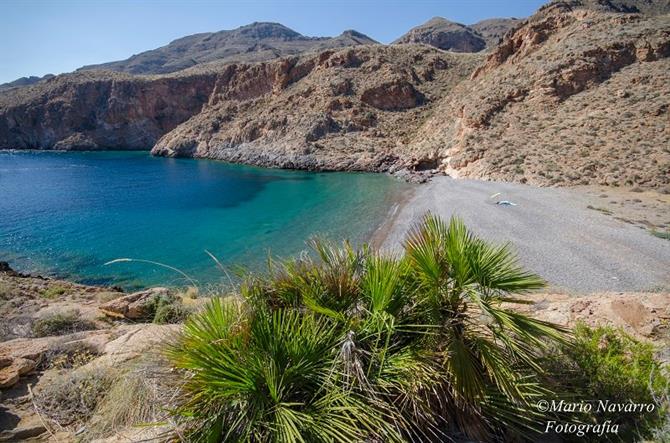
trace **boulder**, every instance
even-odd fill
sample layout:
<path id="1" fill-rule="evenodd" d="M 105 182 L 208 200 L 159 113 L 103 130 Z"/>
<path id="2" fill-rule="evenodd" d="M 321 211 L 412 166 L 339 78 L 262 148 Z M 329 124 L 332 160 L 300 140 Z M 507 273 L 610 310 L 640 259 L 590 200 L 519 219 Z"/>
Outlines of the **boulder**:
<path id="1" fill-rule="evenodd" d="M 20 376 L 17 370 L 16 370 L 10 366 L 0 370 L 0 389 L 6 389 L 11 387 L 15 385 L 19 380 Z"/>
<path id="2" fill-rule="evenodd" d="M 144 319 L 151 314 L 155 300 L 160 297 L 169 297 L 169 289 L 161 287 L 156 287 L 130 294 L 110 301 L 99 306 L 99 310 L 108 316 L 136 320 Z"/>
<path id="3" fill-rule="evenodd" d="M 14 386 L 19 380 L 21 375 L 28 374 L 36 368 L 37 364 L 34 360 L 18 357 L 20 358 L 14 358 L 9 365 L 5 366 L 0 369 L 0 389 L 5 389 Z M 7 360 L 4 356 L 2 360 Z"/>

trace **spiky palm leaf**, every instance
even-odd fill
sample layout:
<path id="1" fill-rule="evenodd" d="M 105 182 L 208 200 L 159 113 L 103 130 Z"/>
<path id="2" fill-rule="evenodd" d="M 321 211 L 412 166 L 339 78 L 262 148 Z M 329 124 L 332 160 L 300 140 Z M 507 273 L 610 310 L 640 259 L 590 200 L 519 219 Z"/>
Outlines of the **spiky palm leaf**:
<path id="1" fill-rule="evenodd" d="M 547 394 L 536 380 L 542 369 L 536 364 L 538 352 L 549 341 L 562 340 L 562 331 L 553 325 L 514 312 L 505 305 L 525 302 L 514 295 L 543 287 L 544 281 L 520 268 L 508 245 L 493 246 L 473 236 L 457 218 L 447 224 L 430 214 L 407 237 L 404 257 L 384 256 L 365 248 L 357 252 L 347 244 L 340 248 L 318 240 L 311 242 L 314 254 L 287 261 L 270 261 L 269 275 L 249 277 L 241 289 L 244 302 L 226 303 L 214 300 L 207 310 L 188 321 L 179 342 L 169 350 L 174 365 L 191 375 L 184 388 L 183 416 L 191 417 L 192 436 L 204 441 L 342 441 L 381 440 L 440 441 L 449 439 L 445 433 L 451 426 L 482 440 L 502 438 L 504 428 L 520 434 L 533 427 L 537 417 L 530 405 L 538 396 Z"/>
<path id="2" fill-rule="evenodd" d="M 445 370 L 449 395 L 457 408 L 470 415 L 469 426 L 472 436 L 482 438 L 496 431 L 490 427 L 503 426 L 511 422 L 505 410 L 520 410 L 524 412 L 515 415 L 525 427 L 531 427 L 535 417 L 531 405 L 535 393 L 541 390 L 537 382 L 528 379 L 528 375 L 542 371 L 537 364 L 539 351 L 545 348 L 548 341 L 561 340 L 564 331 L 552 324 L 534 319 L 502 307 L 503 301 L 512 304 L 525 302 L 511 296 L 515 293 L 523 293 L 544 287 L 543 279 L 520 268 L 508 245 L 493 246 L 474 236 L 459 219 L 453 217 L 448 226 L 438 218 L 429 214 L 408 236 L 405 245 L 406 255 L 419 288 L 415 295 L 423 302 L 426 321 L 433 324 L 434 337 L 429 342 L 434 348 L 436 362 Z"/>

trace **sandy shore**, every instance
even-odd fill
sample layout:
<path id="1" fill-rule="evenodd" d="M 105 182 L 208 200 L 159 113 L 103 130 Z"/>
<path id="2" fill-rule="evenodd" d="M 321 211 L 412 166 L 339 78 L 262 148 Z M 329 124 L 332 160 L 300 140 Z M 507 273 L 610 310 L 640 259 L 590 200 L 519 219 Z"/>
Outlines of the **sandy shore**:
<path id="1" fill-rule="evenodd" d="M 652 291 L 670 288 L 670 241 L 655 237 L 646 230 L 613 218 L 590 208 L 588 196 L 578 190 L 534 187 L 516 184 L 452 179 L 445 177 L 437 177 L 429 183 L 421 186 L 398 207 L 390 222 L 381 228 L 376 240 L 385 250 L 399 250 L 406 233 L 428 210 L 448 220 L 452 215 L 460 216 L 477 235 L 498 242 L 511 241 L 523 265 L 545 278 L 554 289 L 579 293 L 588 293 L 600 291 Z M 512 201 L 516 206 L 497 205 L 500 200 Z"/>

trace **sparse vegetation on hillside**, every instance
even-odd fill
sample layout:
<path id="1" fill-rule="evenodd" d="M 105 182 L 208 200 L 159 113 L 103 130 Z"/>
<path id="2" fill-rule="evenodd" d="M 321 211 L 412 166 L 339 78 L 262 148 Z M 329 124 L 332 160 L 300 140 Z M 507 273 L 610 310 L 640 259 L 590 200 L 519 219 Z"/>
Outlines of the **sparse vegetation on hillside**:
<path id="1" fill-rule="evenodd" d="M 75 310 L 67 310 L 69 311 L 51 313 L 35 321 L 32 326 L 32 332 L 35 337 L 43 337 L 55 335 L 62 335 L 80 331 L 96 329 L 95 324 L 90 321 L 81 319 L 79 311 Z"/>

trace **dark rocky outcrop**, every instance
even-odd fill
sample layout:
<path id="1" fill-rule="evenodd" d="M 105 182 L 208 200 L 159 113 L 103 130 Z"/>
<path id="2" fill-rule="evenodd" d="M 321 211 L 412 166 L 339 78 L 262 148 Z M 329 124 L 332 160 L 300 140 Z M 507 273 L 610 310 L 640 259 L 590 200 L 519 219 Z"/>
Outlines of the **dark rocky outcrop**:
<path id="1" fill-rule="evenodd" d="M 421 105 L 424 101 L 424 96 L 410 83 L 404 80 L 394 80 L 366 89 L 361 96 L 361 101 L 377 109 L 395 111 L 413 108 Z"/>
<path id="2" fill-rule="evenodd" d="M 47 80 L 55 76 L 52 74 L 48 74 L 41 77 L 35 76 L 26 77 L 22 77 L 18 79 L 8 83 L 0 84 L 0 91 L 32 85 L 44 80 Z"/>
<path id="3" fill-rule="evenodd" d="M 436 47 L 440 49 L 456 52 L 478 52 L 486 49 L 486 41 L 484 37 L 468 26 L 450 21 L 440 17 L 435 17 L 427 22 L 414 28 L 393 42 L 394 44 L 420 43 Z"/>

